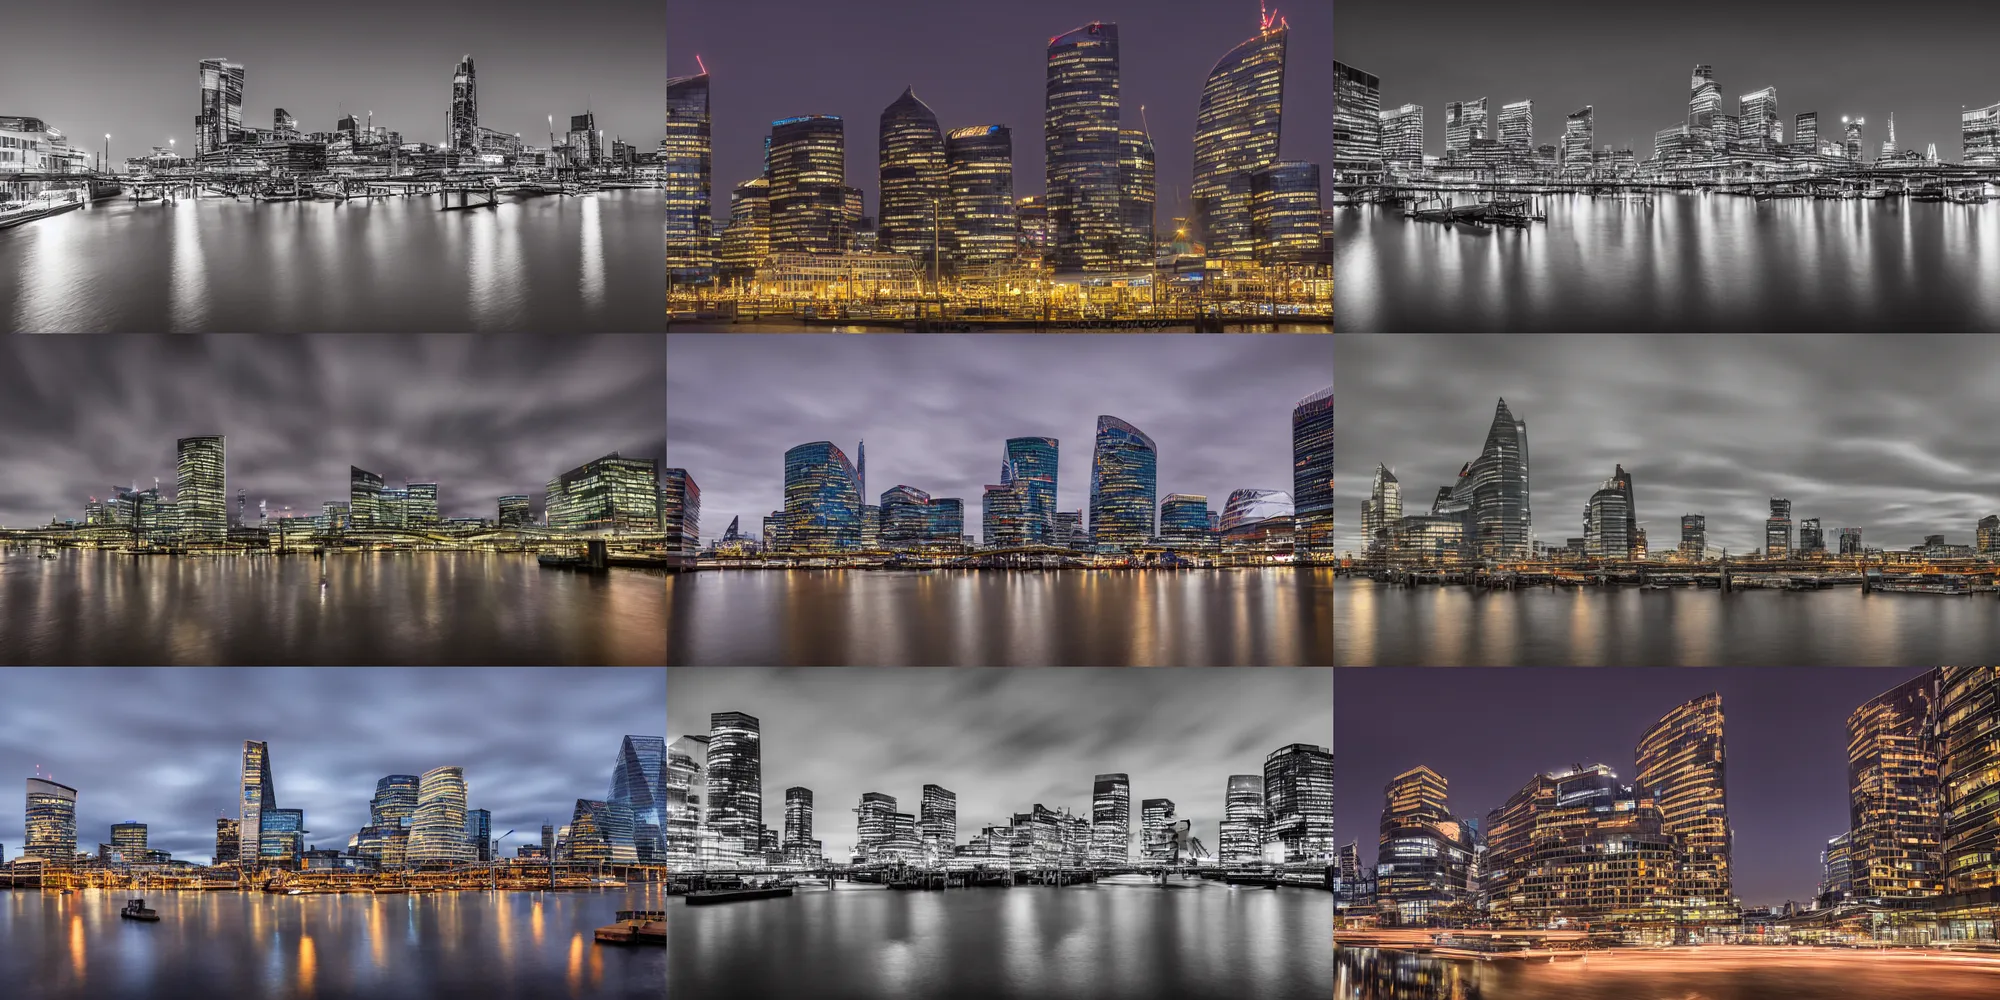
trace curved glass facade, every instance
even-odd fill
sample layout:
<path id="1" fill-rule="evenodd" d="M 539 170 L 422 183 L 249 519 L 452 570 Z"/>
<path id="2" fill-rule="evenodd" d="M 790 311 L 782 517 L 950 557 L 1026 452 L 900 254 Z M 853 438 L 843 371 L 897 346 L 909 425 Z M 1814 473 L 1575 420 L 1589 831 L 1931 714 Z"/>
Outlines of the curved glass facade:
<path id="1" fill-rule="evenodd" d="M 1059 440 L 1051 437 L 1015 437 L 1005 441 L 1005 454 L 1014 481 L 1026 481 L 1027 501 L 1023 537 L 1030 541 L 1048 543 L 1055 539 L 1055 511 L 1057 492 L 1059 460 Z"/>
<path id="2" fill-rule="evenodd" d="M 1123 549 L 1144 545 L 1153 537 L 1157 490 L 1157 450 L 1151 438 L 1129 423 L 1114 416 L 1101 415 L 1098 420 L 1093 458 L 1090 503 L 1090 529 L 1097 548 Z"/>
<path id="3" fill-rule="evenodd" d="M 1847 850 L 1852 869 L 1848 887 L 1853 895 L 1868 900 L 1921 899 L 1942 891 L 1939 761 L 1931 736 L 1937 722 L 1937 673 L 1932 671 L 1892 689 L 1859 706 L 1848 718 L 1848 766 L 1851 818 Z"/>
<path id="4" fill-rule="evenodd" d="M 1052 261 L 1058 271 L 1104 271 L 1118 259 L 1122 228 L 1119 193 L 1120 165 L 1119 43 L 1116 23 L 1093 22 L 1052 38 L 1048 47 L 1044 126 L 1046 186 Z"/>
<path id="5" fill-rule="evenodd" d="M 1657 799 L 1667 833 L 1680 837 L 1686 850 L 1679 894 L 1687 923 L 1737 923 L 1737 906 L 1732 894 L 1731 865 L 1732 836 L 1728 821 L 1726 797 L 1726 755 L 1723 731 L 1724 716 L 1720 696 L 1712 693 L 1691 700 L 1671 710 L 1642 737 L 1637 748 L 1637 788 Z"/>
<path id="6" fill-rule="evenodd" d="M 795 446 L 785 454 L 785 541 L 788 548 L 804 551 L 827 551 L 859 547 L 862 540 L 861 499 L 856 471 L 842 450 L 830 442 L 822 441 Z"/>
<path id="7" fill-rule="evenodd" d="M 2000 771 L 2000 741 L 1993 738 L 2000 729 L 2000 667 L 1948 666 L 1940 669 L 1937 736 L 1941 758 L 1942 812 L 1945 818 L 1942 840 L 1944 888 L 1954 898 L 1960 894 L 1991 893 L 2000 886 L 2000 796 L 1996 796 L 1993 776 Z"/>
<path id="8" fill-rule="evenodd" d="M 25 824 L 26 843 L 22 854 L 65 866 L 73 863 L 76 851 L 75 805 L 78 790 L 49 780 L 30 778 L 26 783 Z"/>
<path id="9" fill-rule="evenodd" d="M 811 115 L 782 119 L 772 123 L 770 155 L 770 178 L 771 252 L 836 253 L 846 248 L 848 228 L 844 183 L 844 121 L 837 116 Z"/>
<path id="10" fill-rule="evenodd" d="M 882 493 L 880 507 L 880 545 L 886 549 L 912 549 L 921 547 L 929 540 L 932 530 L 930 509 L 931 499 L 930 494 L 910 486 L 898 485 Z"/>
<path id="11" fill-rule="evenodd" d="M 1251 174 L 1251 219 L 1256 261 L 1263 264 L 1325 264 L 1331 261 L 1327 258 L 1320 193 L 1320 170 L 1317 164 L 1297 161 L 1281 161 L 1254 170 Z"/>
<path id="12" fill-rule="evenodd" d="M 967 264 L 986 264 L 1012 259 L 1018 242 L 1013 199 L 1011 130 L 998 124 L 953 129 L 946 138 L 948 169 L 950 240 L 954 259 Z"/>
<path id="13" fill-rule="evenodd" d="M 1289 31 L 1275 26 L 1236 46 L 1212 67 L 1202 94 L 1194 137 L 1193 222 L 1210 258 L 1247 260 L 1253 258 L 1251 171 L 1275 161 L 1279 151 L 1285 52 Z"/>
<path id="14" fill-rule="evenodd" d="M 1291 518 L 1294 514 L 1293 498 L 1285 491 L 1265 489 L 1239 489 L 1232 492 L 1227 500 L 1217 528 L 1225 534 L 1276 518 Z"/>
<path id="15" fill-rule="evenodd" d="M 944 244 L 943 236 L 935 231 L 934 220 L 950 218 L 951 204 L 946 201 L 940 211 L 933 206 L 946 197 L 947 164 L 945 143 L 934 112 L 907 88 L 902 95 L 882 112 L 879 129 L 879 203 L 877 225 L 879 251 L 919 255 L 928 263 L 934 247 Z"/>
<path id="16" fill-rule="evenodd" d="M 665 136 L 661 151 L 665 200 L 665 248 L 669 277 L 704 281 L 714 262 L 711 207 L 712 163 L 709 76 L 706 72 L 667 80 Z"/>
<path id="17" fill-rule="evenodd" d="M 418 803 L 413 816 L 406 857 L 409 863 L 438 862 L 466 862 L 474 859 L 474 850 L 464 837 L 467 791 L 462 766 L 442 766 L 426 771 L 419 779 Z"/>

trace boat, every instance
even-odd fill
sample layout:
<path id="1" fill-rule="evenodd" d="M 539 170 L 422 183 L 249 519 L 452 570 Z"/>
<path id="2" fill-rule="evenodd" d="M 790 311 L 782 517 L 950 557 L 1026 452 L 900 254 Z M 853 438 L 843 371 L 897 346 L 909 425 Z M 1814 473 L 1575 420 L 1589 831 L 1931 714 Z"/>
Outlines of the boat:
<path id="1" fill-rule="evenodd" d="M 1449 228 L 1456 232 L 1466 235 L 1490 235 L 1494 229 L 1490 224 L 1462 219 L 1453 219 L 1449 224 Z"/>
<path id="2" fill-rule="evenodd" d="M 788 887 L 782 888 L 753 888 L 726 890 L 707 890 L 691 892 L 683 897 L 688 905 L 709 905 L 726 902 L 788 897 L 793 896 L 793 889 Z"/>
<path id="3" fill-rule="evenodd" d="M 48 197 L 49 192 L 40 197 L 27 201 L 9 203 L 9 207 L 0 211 L 0 231 L 84 207 L 85 201 L 74 197 L 60 199 Z"/>
<path id="4" fill-rule="evenodd" d="M 131 900 L 120 911 L 120 916 L 124 918 L 156 922 L 160 919 L 157 912 L 146 907 L 142 898 L 136 898 Z"/>
<path id="5" fill-rule="evenodd" d="M 616 922 L 596 929 L 594 936 L 597 942 L 620 944 L 652 944 L 664 946 L 665 940 L 665 914 L 664 910 L 648 911 L 629 910 L 616 912 Z"/>

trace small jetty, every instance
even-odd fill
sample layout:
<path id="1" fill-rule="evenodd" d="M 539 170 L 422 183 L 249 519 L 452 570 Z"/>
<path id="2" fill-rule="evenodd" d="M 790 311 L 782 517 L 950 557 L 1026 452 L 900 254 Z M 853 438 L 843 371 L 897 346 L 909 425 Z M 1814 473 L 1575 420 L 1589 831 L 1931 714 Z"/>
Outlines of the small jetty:
<path id="1" fill-rule="evenodd" d="M 145 906 L 144 899 L 131 899 L 120 911 L 120 916 L 129 919 L 157 922 L 160 918 L 157 912 Z"/>
<path id="2" fill-rule="evenodd" d="M 1446 204 L 1429 207 L 1413 207 L 1405 210 L 1405 217 L 1415 221 L 1440 223 L 1460 232 L 1472 234 L 1490 233 L 1495 227 L 1525 228 L 1536 222 L 1547 222 L 1547 215 L 1530 204 L 1527 199 L 1514 200 L 1496 200 L 1457 205 Z"/>
<path id="3" fill-rule="evenodd" d="M 778 887 L 695 891 L 685 894 L 686 905 L 707 905 L 728 902 L 787 897 L 793 896 L 793 888 L 788 886 Z"/>
<path id="4" fill-rule="evenodd" d="M 595 940 L 601 943 L 628 944 L 651 944 L 665 946 L 665 911 L 617 911 L 615 923 L 597 928 L 595 932 Z"/>

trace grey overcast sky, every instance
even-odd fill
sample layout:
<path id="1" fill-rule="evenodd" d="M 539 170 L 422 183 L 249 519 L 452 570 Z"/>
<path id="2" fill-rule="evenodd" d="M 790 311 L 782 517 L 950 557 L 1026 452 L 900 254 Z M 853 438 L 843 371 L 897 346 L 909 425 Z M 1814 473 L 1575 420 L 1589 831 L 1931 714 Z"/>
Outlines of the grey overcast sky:
<path id="1" fill-rule="evenodd" d="M 979 536 L 983 486 L 997 485 L 1007 437 L 1052 436 L 1060 441 L 1057 510 L 1087 509 L 1097 416 L 1116 415 L 1148 433 L 1158 448 L 1158 494 L 1203 494 L 1218 514 L 1235 488 L 1292 489 L 1291 414 L 1298 401 L 1333 382 L 1333 339 L 1315 335 L 768 335 L 670 334 L 668 338 L 668 466 L 686 468 L 702 491 L 701 534 L 705 541 L 721 536 L 733 516 L 754 536 L 765 516 L 783 506 L 784 452 L 799 444 L 829 439 L 856 461 L 859 441 L 868 441 L 867 503 L 899 483 L 964 502 L 966 532 Z"/>
<path id="2" fill-rule="evenodd" d="M 814 792 L 814 833 L 829 857 L 844 858 L 856 843 L 855 809 L 863 792 L 878 791 L 896 797 L 898 811 L 919 814 L 923 784 L 936 783 L 957 794 L 957 843 L 1040 803 L 1053 810 L 1065 806 L 1088 820 L 1096 773 L 1129 774 L 1134 822 L 1144 798 L 1168 798 L 1210 851 L 1214 852 L 1230 774 L 1262 774 L 1265 755 L 1294 742 L 1332 748 L 1334 683 L 1332 668 L 694 668 L 668 667 L 668 738 L 708 733 L 711 712 L 742 711 L 760 719 L 764 824 L 783 830 L 785 788 L 799 785 Z"/>
<path id="3" fill-rule="evenodd" d="M 2000 9 L 1959 0 L 1900 0 L 1892 17 L 1860 4 L 1817 4 L 1806 18 L 1795 4 L 1752 0 L 1686 0 L 1673 4 L 1608 4 L 1595 0 L 1550 0 L 1502 7 L 1473 0 L 1439 0 L 1418 5 L 1340 0 L 1335 5 L 1334 58 L 1381 77 L 1383 108 L 1415 103 L 1425 110 L 1426 152 L 1443 154 L 1445 103 L 1488 98 L 1490 117 L 1505 103 L 1533 100 L 1536 144 L 1559 144 L 1567 115 L 1588 104 L 1594 108 L 1596 145 L 1633 149 L 1642 160 L 1651 154 L 1655 132 L 1686 122 L 1693 66 L 1712 64 L 1726 113 L 1738 114 L 1738 97 L 1774 86 L 1786 141 L 1794 139 L 1794 115 L 1817 111 L 1821 139 L 1839 139 L 1842 115 L 1865 118 L 1862 137 L 1869 160 L 1875 157 L 1894 113 L 1899 147 L 1923 152 L 1932 142 L 1946 161 L 1960 157 L 1959 112 L 2000 102 L 2000 82 L 1991 71 L 1987 40 L 2000 24 Z M 1479 37 L 1480 45 L 1439 45 L 1434 30 L 1443 24 Z M 1855 60 L 1865 51 L 1865 71 Z"/>
<path id="4" fill-rule="evenodd" d="M 604 799 L 623 736 L 660 736 L 666 721 L 664 668 L 64 668 L 0 672 L 0 767 L 18 796 L 36 773 L 77 789 L 78 849 L 93 852 L 115 822 L 146 822 L 151 846 L 200 864 L 211 863 L 217 816 L 236 817 L 243 740 L 267 741 L 278 807 L 304 809 L 308 844 L 345 850 L 348 837 L 366 823 L 376 780 L 391 773 L 417 774 L 444 764 L 464 767 L 470 807 L 491 810 L 494 837 L 514 828 L 501 851 L 538 841 L 542 823 L 567 824 L 578 798 Z M 0 811 L 0 841 L 9 860 L 19 857 L 25 836 L 19 798 Z"/>
<path id="5" fill-rule="evenodd" d="M 147 487 L 159 476 L 163 495 L 174 492 L 177 438 L 210 434 L 225 435 L 227 490 L 247 489 L 248 518 L 265 499 L 274 518 L 289 504 L 298 515 L 318 513 L 322 501 L 347 498 L 350 464 L 380 474 L 391 484 L 437 482 L 442 515 L 496 517 L 498 496 L 525 493 L 539 516 L 551 477 L 611 452 L 658 459 L 663 455 L 664 345 L 662 334 L 577 336 L 421 335 L 243 335 L 195 336 L 125 335 L 15 336 L 0 342 L 0 499 L 0 526 L 24 527 L 48 523 L 50 517 L 82 519 L 87 497 L 105 498 L 119 485 Z"/>
<path id="6" fill-rule="evenodd" d="M 406 142 L 442 143 L 450 106 L 455 65 L 467 53 L 474 59 L 480 123 L 546 147 L 549 115 L 566 132 L 569 116 L 591 110 L 601 130 L 650 151 L 664 135 L 665 5 L 655 0 L 576 0 L 560 4 L 521 0 L 345 0 L 337 6 L 245 0 L 70 0 L 62 3 L 9 4 L 4 20 L 8 38 L 37 42 L 15 46 L 0 63 L 1 113 L 40 118 L 95 155 L 108 132 L 114 163 L 170 144 L 191 153 L 200 98 L 199 62 L 219 57 L 244 66 L 243 127 L 271 128 L 274 108 L 284 107 L 306 131 L 332 131 L 343 112 L 402 133 Z"/>
<path id="7" fill-rule="evenodd" d="M 1991 432 L 2000 413 L 2000 364 L 1987 337 L 1948 335 L 1342 335 L 1337 335 L 1339 425 L 1337 545 L 1340 551 L 1360 551 L 1359 513 L 1379 461 L 1400 478 L 1406 514 L 1421 512 L 1481 449 L 1499 397 L 1527 424 L 1534 536 L 1556 544 L 1579 535 L 1588 498 L 1621 462 L 1632 479 L 1639 520 L 1655 550 L 1678 545 L 1681 514 L 1705 513 L 1708 545 L 1743 554 L 1760 546 L 1771 496 L 1792 499 L 1794 519 L 1820 518 L 1831 548 L 1841 527 L 1862 527 L 1864 545 L 1906 549 L 1939 532 L 1951 543 L 1971 544 L 1977 519 L 2000 512 L 2000 438 Z"/>
<path id="8" fill-rule="evenodd" d="M 1375 859 L 1385 786 L 1399 773 L 1424 764 L 1446 779 L 1451 812 L 1481 821 L 1537 773 L 1566 770 L 1573 765 L 1608 764 L 1627 784 L 1636 778 L 1635 749 L 1644 732 L 1675 706 L 1713 691 L 1722 696 L 1728 766 L 1724 784 L 1733 835 L 1734 890 L 1747 906 L 1809 900 L 1822 873 L 1818 854 L 1827 840 L 1849 829 L 1846 719 L 1860 703 L 1921 674 L 1916 668 L 1604 668 L 1456 668 L 1448 670 L 1341 670 L 1335 832 L 1340 843 L 1356 842 L 1364 865 Z"/>

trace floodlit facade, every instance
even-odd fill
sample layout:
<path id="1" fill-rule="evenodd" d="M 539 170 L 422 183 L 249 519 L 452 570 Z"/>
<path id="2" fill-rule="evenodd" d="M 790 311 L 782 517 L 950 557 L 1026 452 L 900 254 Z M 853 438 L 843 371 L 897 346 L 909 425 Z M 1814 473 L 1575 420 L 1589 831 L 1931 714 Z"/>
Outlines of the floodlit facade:
<path id="1" fill-rule="evenodd" d="M 798 445 L 785 453 L 785 494 L 784 519 L 785 547 L 802 551 L 824 552 L 858 547 L 862 538 L 861 515 L 862 503 L 856 471 L 842 450 L 830 442 L 822 441 Z"/>
<path id="2" fill-rule="evenodd" d="M 1423 107 L 1413 104 L 1406 104 L 1381 113 L 1381 129 L 1384 160 L 1410 166 L 1422 165 L 1425 140 Z"/>
<path id="3" fill-rule="evenodd" d="M 468 53 L 455 65 L 452 82 L 452 94 L 447 141 L 450 149 L 462 154 L 477 155 L 480 149 L 475 65 L 472 58 Z"/>
<path id="4" fill-rule="evenodd" d="M 1961 112 L 1962 162 L 1968 166 L 2000 166 L 2000 103 L 1986 107 Z"/>
<path id="5" fill-rule="evenodd" d="M 229 62 L 222 58 L 203 59 L 199 65 L 201 91 L 200 108 L 196 121 L 196 157 L 220 149 L 242 130 L 242 106 L 245 77 L 243 65 Z"/>
<path id="6" fill-rule="evenodd" d="M 681 280 L 705 281 L 715 262 L 711 203 L 712 183 L 712 148 L 709 74 L 702 73 L 668 79 L 665 132 L 659 158 L 662 165 L 665 201 L 665 248 L 669 276 Z"/>
<path id="7" fill-rule="evenodd" d="M 956 842 L 956 794 L 936 784 L 923 785 L 918 828 L 920 841 L 929 852 L 949 857 Z"/>
<path id="8" fill-rule="evenodd" d="M 546 509 L 549 528 L 620 533 L 651 533 L 661 530 L 658 463 L 655 459 L 628 459 L 615 452 L 563 473 L 547 485 Z"/>
<path id="9" fill-rule="evenodd" d="M 26 797 L 24 818 L 26 842 L 22 852 L 22 856 L 39 858 L 52 865 L 68 866 L 74 862 L 77 842 L 75 816 L 77 789 L 47 779 L 31 778 L 26 780 Z"/>
<path id="10" fill-rule="evenodd" d="M 1208 73 L 1196 119 L 1193 183 L 1194 227 L 1210 259 L 1252 260 L 1257 249 L 1252 228 L 1252 172 L 1277 160 L 1280 142 L 1285 56 L 1289 30 L 1282 22 L 1266 21 L 1258 34 L 1227 52 Z"/>
<path id="11" fill-rule="evenodd" d="M 1566 116 L 1561 145 L 1561 168 L 1565 174 L 1582 175 L 1590 173 L 1594 166 L 1594 106 L 1586 106 Z"/>
<path id="12" fill-rule="evenodd" d="M 1334 854 L 1333 753 L 1329 748 L 1298 743 L 1272 751 L 1265 759 L 1263 781 L 1266 821 L 1263 841 L 1268 855 L 1283 863 L 1331 861 Z"/>
<path id="13" fill-rule="evenodd" d="M 188 541 L 224 541 L 228 534 L 228 519 L 224 436 L 217 435 L 185 438 L 177 440 L 176 508 L 179 514 L 181 533 Z"/>
<path id="14" fill-rule="evenodd" d="M 1445 778 L 1426 766 L 1419 766 L 1394 777 L 1384 789 L 1384 807 L 1380 817 L 1376 875 L 1378 904 L 1386 921 L 1404 925 L 1420 925 L 1463 904 L 1468 896 L 1472 848 L 1466 829 L 1447 807 L 1448 784 Z"/>
<path id="15" fill-rule="evenodd" d="M 718 254 L 720 273 L 725 277 L 748 278 L 763 266 L 771 252 L 770 180 L 761 176 L 737 185 L 732 191 L 730 219 L 721 236 Z"/>
<path id="16" fill-rule="evenodd" d="M 1948 912 L 1965 908 L 1992 921 L 2000 907 L 2000 797 L 1995 794 L 1994 774 L 2000 773 L 2000 700 L 2000 666 L 1946 666 L 1939 671 L 1938 720 L 1937 734 L 1940 755 L 1941 813 L 1944 818 L 1942 857 L 1945 896 L 1942 908 Z"/>
<path id="17" fill-rule="evenodd" d="M 1130 779 L 1127 773 L 1107 773 L 1094 776 L 1091 830 L 1091 858 L 1097 864 L 1122 865 L 1130 862 Z"/>
<path id="18" fill-rule="evenodd" d="M 837 116 L 809 115 L 776 120 L 772 124 L 770 154 L 770 252 L 833 253 L 848 249 L 849 237 L 844 190 L 844 121 Z"/>
<path id="19" fill-rule="evenodd" d="M 1225 865 L 1251 865 L 1263 860 L 1263 844 L 1266 822 L 1264 780 L 1262 775 L 1230 775 L 1227 781 L 1224 818 L 1219 827 L 1219 860 Z"/>
<path id="20" fill-rule="evenodd" d="M 1334 182 L 1372 179 L 1380 175 L 1385 155 L 1379 76 L 1334 61 L 1334 98 L 1332 171 Z"/>
<path id="21" fill-rule="evenodd" d="M 946 145 L 934 112 L 908 88 L 882 112 L 879 130 L 879 207 L 877 221 L 877 249 L 883 252 L 914 255 L 929 263 L 934 251 L 946 242 L 938 223 L 950 223 L 952 206 L 948 201 Z"/>
<path id="22" fill-rule="evenodd" d="M 1157 450 L 1152 439 L 1131 424 L 1114 416 L 1101 415 L 1098 419 L 1093 460 L 1090 499 L 1090 528 L 1095 545 L 1102 549 L 1126 549 L 1146 544 L 1153 536 L 1157 491 Z"/>
<path id="23" fill-rule="evenodd" d="M 761 859 L 761 739 L 759 719 L 741 712 L 712 712 L 706 764 L 707 778 L 705 817 L 707 828 L 715 839 L 714 859 L 727 864 Z"/>
<path id="24" fill-rule="evenodd" d="M 1665 832 L 1680 838 L 1686 852 L 1681 872 L 1680 915 L 1683 924 L 1735 924 L 1739 908 L 1732 894 L 1732 836 L 1727 815 L 1726 760 L 1721 696 L 1709 693 L 1673 708 L 1641 738 L 1636 751 L 1638 772 L 1636 787 L 1658 801 Z"/>
<path id="25" fill-rule="evenodd" d="M 705 827 L 703 811 L 707 785 L 706 765 L 708 734 L 682 736 L 669 745 L 666 769 L 666 832 L 669 867 L 680 871 L 696 866 L 704 860 L 702 833 Z"/>
<path id="26" fill-rule="evenodd" d="M 1122 230 L 1119 190 L 1120 167 L 1119 38 L 1116 23 L 1093 22 L 1052 38 L 1048 46 L 1044 121 L 1045 171 L 1052 263 L 1057 271 L 1106 271 L 1118 260 Z"/>
<path id="27" fill-rule="evenodd" d="M 1931 736 L 1937 722 L 1938 674 L 1933 671 L 1900 685 L 1859 706 L 1848 718 L 1847 765 L 1850 791 L 1849 890 L 1854 898 L 1893 905 L 1898 900 L 1926 899 L 1942 891 L 1941 850 L 1942 827 L 1938 749 Z"/>
<path id="28" fill-rule="evenodd" d="M 948 241 L 954 259 L 964 264 L 988 264 L 1013 258 L 1018 241 L 1014 213 L 1011 130 L 1004 126 L 988 125 L 954 129 L 946 136 Z"/>
<path id="29" fill-rule="evenodd" d="M 1173 852 L 1172 826 L 1175 822 L 1175 805 L 1169 798 L 1143 799 L 1141 811 L 1141 826 L 1143 837 L 1143 855 L 1146 860 L 1153 862 L 1170 860 Z"/>
<path id="30" fill-rule="evenodd" d="M 1119 198 L 1121 226 L 1118 265 L 1125 270 L 1152 267 L 1155 262 L 1155 241 L 1156 175 L 1155 150 L 1150 136 L 1143 131 L 1126 129 L 1119 132 Z"/>
<path id="31" fill-rule="evenodd" d="M 406 858 L 412 864 L 431 862 L 465 862 L 474 859 L 471 847 L 463 836 L 468 791 L 461 766 L 440 766 L 426 771 L 419 779 L 418 803 L 412 819 Z"/>
<path id="32" fill-rule="evenodd" d="M 1254 169 L 1250 175 L 1251 236 L 1255 247 L 1254 256 L 1260 264 L 1328 264 L 1324 231 L 1325 216 L 1321 202 L 1319 165 L 1302 161 L 1277 161 Z"/>
<path id="33" fill-rule="evenodd" d="M 262 849 L 262 828 L 265 814 L 277 808 L 267 743 L 260 741 L 244 741 L 242 755 L 239 824 L 240 843 L 238 855 L 246 870 L 254 867 Z"/>
<path id="34" fill-rule="evenodd" d="M 1596 766 L 1537 776 L 1489 816 L 1481 882 L 1493 921 L 1506 926 L 1548 927 L 1585 926 L 1614 928 L 1637 940 L 1658 940 L 1668 936 L 1680 910 L 1678 873 L 1682 860 L 1678 839 L 1665 830 L 1665 819 L 1654 798 L 1630 785 L 1621 785 L 1609 767 Z"/>

